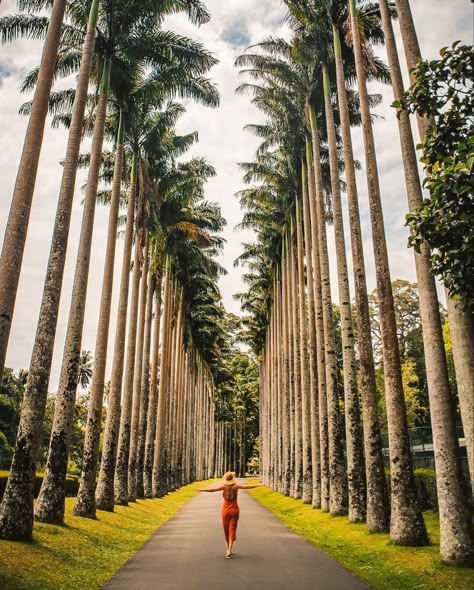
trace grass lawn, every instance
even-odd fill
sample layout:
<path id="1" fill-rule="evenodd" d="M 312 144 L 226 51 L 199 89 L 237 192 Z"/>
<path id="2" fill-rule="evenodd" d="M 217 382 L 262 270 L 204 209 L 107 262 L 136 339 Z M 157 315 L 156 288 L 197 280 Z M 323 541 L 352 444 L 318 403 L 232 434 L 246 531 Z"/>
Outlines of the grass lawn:
<path id="1" fill-rule="evenodd" d="M 368 582 L 370 586 L 378 590 L 474 590 L 474 569 L 453 568 L 443 565 L 439 558 L 439 516 L 431 511 L 424 514 L 432 545 L 427 547 L 417 548 L 398 547 L 392 544 L 388 534 L 368 534 L 364 524 L 350 524 L 346 517 L 333 517 L 298 501 L 264 487 L 248 491 L 258 502 L 270 510 L 289 528 L 306 539 L 332 557 L 347 569 Z"/>
<path id="2" fill-rule="evenodd" d="M 117 506 L 114 513 L 99 511 L 97 520 L 76 517 L 71 514 L 75 498 L 66 498 L 65 527 L 36 523 L 33 542 L 22 542 L 0 541 L 0 589 L 5 590 L 56 590 L 68 588 L 90 590 L 99 588 L 143 545 L 158 528 L 178 512 L 181 507 L 196 494 L 198 488 L 204 486 L 202 482 L 186 486 L 162 499 L 139 500 L 128 507 Z"/>

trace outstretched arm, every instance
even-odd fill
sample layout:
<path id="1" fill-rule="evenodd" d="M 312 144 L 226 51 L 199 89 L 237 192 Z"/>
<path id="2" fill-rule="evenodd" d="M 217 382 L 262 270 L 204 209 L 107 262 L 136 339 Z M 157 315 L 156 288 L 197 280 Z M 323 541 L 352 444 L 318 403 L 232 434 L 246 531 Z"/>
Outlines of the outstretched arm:
<path id="1" fill-rule="evenodd" d="M 197 490 L 200 492 L 213 492 L 222 491 L 224 488 L 224 486 L 222 485 L 214 488 L 204 488 Z"/>
<path id="2" fill-rule="evenodd" d="M 259 483 L 257 484 L 238 484 L 238 487 L 241 489 L 251 489 L 263 486 L 265 484 Z"/>

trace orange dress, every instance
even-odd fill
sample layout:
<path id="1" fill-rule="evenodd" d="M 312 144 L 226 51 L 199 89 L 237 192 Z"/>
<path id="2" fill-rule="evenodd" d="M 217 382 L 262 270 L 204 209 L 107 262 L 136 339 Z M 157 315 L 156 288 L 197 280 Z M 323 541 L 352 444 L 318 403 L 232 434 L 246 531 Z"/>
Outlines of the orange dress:
<path id="1" fill-rule="evenodd" d="M 231 540 L 236 540 L 236 533 L 240 510 L 237 501 L 238 487 L 231 490 L 224 490 L 223 495 L 224 501 L 221 513 L 225 536 L 227 543 Z M 231 498 L 226 498 L 226 491 Z"/>

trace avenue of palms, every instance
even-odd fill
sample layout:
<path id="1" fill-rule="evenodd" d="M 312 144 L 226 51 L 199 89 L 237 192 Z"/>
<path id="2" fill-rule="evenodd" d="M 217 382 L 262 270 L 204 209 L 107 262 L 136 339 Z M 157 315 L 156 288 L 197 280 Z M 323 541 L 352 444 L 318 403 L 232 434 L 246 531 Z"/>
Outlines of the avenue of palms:
<path id="1" fill-rule="evenodd" d="M 204 44 L 168 28 L 168 19 L 180 14 L 191 27 L 206 26 L 212 15 L 202 0 L 110 0 L 35 2 L 19 1 L 17 13 L 0 17 L 0 39 L 4 44 L 26 38 L 45 43 L 41 61 L 25 78 L 21 89 L 35 93 L 20 109 L 29 119 L 8 218 L 0 266 L 0 375 L 11 376 L 5 364 L 17 298 L 45 128 L 49 121 L 67 137 L 54 223 L 42 237 L 50 246 L 42 294 L 32 293 L 40 305 L 30 365 L 26 376 L 8 479 L 0 508 L 0 540 L 34 540 L 36 522 L 63 526 L 77 406 L 84 361 L 93 358 L 81 451 L 80 476 L 73 514 L 90 520 L 141 500 L 162 498 L 185 485 L 222 476 L 228 469 L 245 478 L 250 465 L 257 465 L 264 485 L 324 513 L 366 526 L 367 533 L 388 533 L 394 546 L 424 547 L 430 544 L 415 478 L 406 372 L 406 343 L 400 339 L 400 311 L 388 260 L 391 246 L 380 161 L 384 154 L 373 136 L 381 95 L 372 92 L 373 82 L 391 88 L 400 143 L 399 167 L 406 183 L 400 190 L 406 212 L 417 213 L 425 198 L 409 110 L 400 107 L 408 79 L 421 56 L 409 0 L 283 0 L 288 36 L 264 36 L 235 56 L 240 83 L 234 90 L 259 110 L 259 122 L 248 121 L 245 130 L 259 140 L 253 160 L 239 162 L 243 188 L 236 194 L 243 216 L 236 229 L 253 231 L 233 265 L 242 267 L 244 287 L 234 297 L 241 307 L 241 318 L 226 311 L 220 280 L 231 270 L 221 266 L 227 235 L 235 225 L 206 194 L 216 173 L 215 164 L 199 153 L 199 131 L 183 124 L 189 103 L 206 112 L 220 107 L 221 98 L 211 70 L 220 60 Z M 474 566 L 474 531 L 469 480 L 473 480 L 472 417 L 474 335 L 471 301 L 446 290 L 446 311 L 433 273 L 431 248 L 425 243 L 413 251 L 422 356 L 426 396 L 418 415 L 430 415 L 442 562 L 455 566 Z M 61 302 L 69 315 L 48 443 L 42 441 Z M 93 356 L 83 352 L 88 286 L 101 284 Z M 90 273 L 96 252 L 93 237 L 97 207 L 107 210 L 103 273 Z M 72 211 L 79 171 L 86 174 L 78 241 L 71 239 Z M 64 294 L 65 257 L 72 252 L 75 262 L 72 295 Z M 457 427 L 465 429 L 467 467 L 463 470 Z M 401 63 L 394 27 L 400 27 L 407 65 Z M 420 139 L 435 121 L 417 115 Z M 375 293 L 369 294 L 368 265 L 375 269 Z M 43 483 L 35 499 L 34 484 L 39 466 Z M 367 200 L 368 219 L 361 218 L 362 199 Z M 360 142 L 353 142 L 354 128 L 360 128 Z"/>

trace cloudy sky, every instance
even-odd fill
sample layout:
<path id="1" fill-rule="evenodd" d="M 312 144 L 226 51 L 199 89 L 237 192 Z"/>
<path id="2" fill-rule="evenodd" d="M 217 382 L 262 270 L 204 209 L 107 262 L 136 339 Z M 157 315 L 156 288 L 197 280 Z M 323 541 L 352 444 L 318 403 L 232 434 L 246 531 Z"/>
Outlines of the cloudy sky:
<path id="1" fill-rule="evenodd" d="M 219 175 L 208 183 L 207 198 L 219 202 L 227 222 L 227 243 L 222 262 L 230 273 L 220 282 L 225 304 L 230 311 L 239 313 L 239 306 L 231 296 L 242 289 L 241 270 L 233 268 L 233 261 L 241 251 L 241 242 L 252 239 L 249 233 L 233 231 L 241 218 L 241 212 L 234 194 L 243 187 L 237 162 L 250 161 L 259 142 L 243 130 L 244 124 L 259 121 L 259 114 L 252 106 L 248 97 L 235 95 L 234 91 L 240 79 L 233 65 L 236 56 L 248 46 L 268 35 L 288 36 L 284 21 L 285 9 L 280 0 L 205 0 L 212 13 L 212 21 L 198 30 L 180 16 L 170 17 L 163 27 L 201 40 L 221 61 L 210 73 L 221 91 L 221 107 L 215 111 L 191 104 L 178 129 L 183 132 L 198 130 L 200 141 L 190 154 L 205 155 L 216 168 Z M 6 365 L 16 369 L 28 367 L 35 333 L 61 175 L 60 161 L 65 152 L 67 137 L 65 132 L 48 128 L 45 135 L 22 273 Z M 40 62 L 41 43 L 21 41 L 0 48 L 0 236 L 3 236 L 27 122 L 17 111 L 27 97 L 17 91 L 25 74 Z M 373 85 L 371 91 L 383 93 L 384 100 L 376 112 L 381 117 L 374 126 L 389 247 L 392 278 L 414 279 L 413 255 L 406 248 L 406 231 L 403 227 L 406 201 L 396 122 L 391 104 L 391 89 Z M 412 5 L 423 55 L 428 58 L 434 58 L 440 48 L 458 39 L 472 43 L 472 5 L 470 0 L 412 0 Z M 107 210 L 98 208 L 96 219 L 83 342 L 83 349 L 94 350 L 105 250 Z M 69 307 L 82 212 L 80 187 L 85 183 L 85 176 L 79 173 L 73 215 L 50 388 L 53 392 L 57 386 Z M 375 288 L 364 166 L 359 173 L 359 186 L 369 286 Z M 363 146 L 360 130 L 354 130 L 354 149 L 363 166 Z M 12 0 L 2 0 L 0 15 L 14 12 L 15 4 Z M 115 278 L 118 286 L 123 243 L 119 240 Z M 109 359 L 112 351 L 115 317 L 112 318 Z M 333 275 L 333 294 L 337 302 L 336 281 Z M 113 302 L 113 317 L 117 306 L 117 296 Z M 399 42 L 402 64 L 404 56 Z"/>

